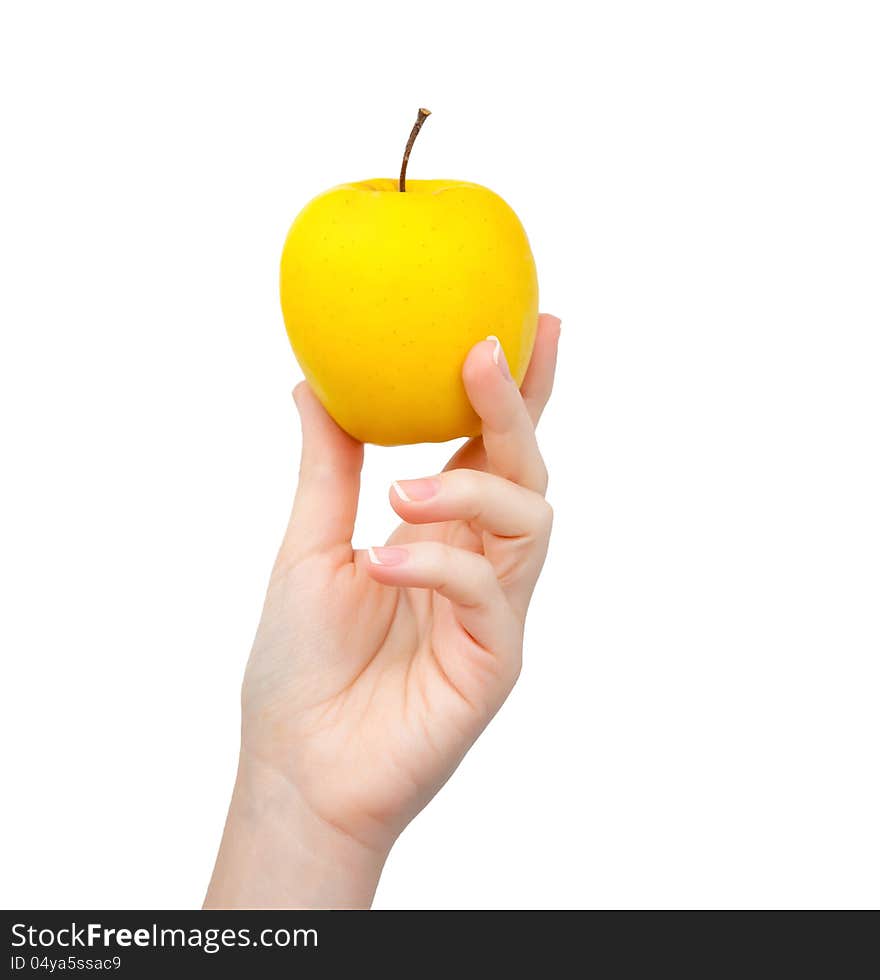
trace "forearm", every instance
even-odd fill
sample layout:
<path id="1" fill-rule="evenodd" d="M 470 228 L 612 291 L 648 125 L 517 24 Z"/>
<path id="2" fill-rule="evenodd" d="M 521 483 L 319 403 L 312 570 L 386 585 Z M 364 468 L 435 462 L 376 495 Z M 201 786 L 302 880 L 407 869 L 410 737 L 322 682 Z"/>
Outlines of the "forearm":
<path id="1" fill-rule="evenodd" d="M 320 819 L 303 804 L 292 785 L 278 775 L 243 757 L 240 764 L 221 844 L 204 905 L 204 909 L 269 908 L 298 909 L 369 909 L 386 855 L 376 853 Z"/>

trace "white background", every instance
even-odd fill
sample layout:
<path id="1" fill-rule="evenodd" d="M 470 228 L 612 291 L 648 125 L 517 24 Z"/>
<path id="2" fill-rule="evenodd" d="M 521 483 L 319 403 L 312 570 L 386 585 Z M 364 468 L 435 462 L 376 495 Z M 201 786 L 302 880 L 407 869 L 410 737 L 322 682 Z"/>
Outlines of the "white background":
<path id="1" fill-rule="evenodd" d="M 523 218 L 538 262 L 543 308 L 564 318 L 558 389 L 542 430 L 557 521 L 551 555 L 530 616 L 524 672 L 517 690 L 456 775 L 394 848 L 376 899 L 378 908 L 876 907 L 880 898 L 877 767 L 880 630 L 880 355 L 880 68 L 877 5 L 869 3 L 403 3 L 5 3 L 0 18 L 0 396 L 3 474 L 0 516 L 3 790 L 1 903 L 8 908 L 161 908 L 198 906 L 210 872 L 236 763 L 239 682 L 295 482 L 299 434 L 289 392 L 299 377 L 280 319 L 276 271 L 287 226 L 309 197 L 341 181 L 394 175 L 418 105 L 434 110 L 410 162 L 410 176 L 474 179 L 502 193 Z M 438 469 L 445 447 L 369 450 L 357 544 L 377 543 L 392 526 L 386 483 Z"/>

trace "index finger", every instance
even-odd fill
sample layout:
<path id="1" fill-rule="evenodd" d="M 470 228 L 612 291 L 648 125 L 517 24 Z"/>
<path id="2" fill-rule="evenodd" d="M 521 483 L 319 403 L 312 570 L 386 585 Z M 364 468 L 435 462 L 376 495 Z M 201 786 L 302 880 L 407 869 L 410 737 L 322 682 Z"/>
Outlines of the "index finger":
<path id="1" fill-rule="evenodd" d="M 535 342 L 528 369 L 520 389 L 532 422 L 536 425 L 549 399 L 553 386 L 561 322 L 559 318 L 548 314 L 541 314 L 539 319 Z M 482 437 L 478 436 L 471 439 L 459 448 L 446 465 L 446 470 L 459 468 L 484 469 L 486 460 Z"/>
<path id="2" fill-rule="evenodd" d="M 536 442 L 534 425 L 523 398 L 510 373 L 500 341 L 493 335 L 473 347 L 464 364 L 462 375 L 466 391 L 473 407 L 482 420 L 482 437 L 489 471 L 530 489 L 544 493 L 547 485 L 547 473 Z"/>

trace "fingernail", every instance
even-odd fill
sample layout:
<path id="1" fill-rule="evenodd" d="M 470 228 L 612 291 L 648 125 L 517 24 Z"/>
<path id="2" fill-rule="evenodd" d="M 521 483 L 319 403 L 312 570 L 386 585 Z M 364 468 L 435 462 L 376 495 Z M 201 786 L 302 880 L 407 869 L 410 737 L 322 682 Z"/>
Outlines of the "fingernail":
<path id="1" fill-rule="evenodd" d="M 440 487 L 440 481 L 436 478 L 421 478 L 412 480 L 394 481 L 392 485 L 395 492 L 402 501 L 407 502 L 424 501 L 436 495 Z"/>
<path id="2" fill-rule="evenodd" d="M 556 328 L 558 332 L 561 327 L 561 319 L 553 315 L 545 314 L 545 316 Z"/>
<path id="3" fill-rule="evenodd" d="M 495 347 L 492 356 L 494 362 L 499 368 L 503 377 L 508 381 L 512 381 L 512 376 L 499 338 L 493 335 L 489 335 L 486 339 L 495 343 Z"/>
<path id="4" fill-rule="evenodd" d="M 405 548 L 397 547 L 369 547 L 367 549 L 370 562 L 376 565 L 385 566 L 391 566 L 398 565 L 404 562 L 408 556 L 408 552 Z"/>

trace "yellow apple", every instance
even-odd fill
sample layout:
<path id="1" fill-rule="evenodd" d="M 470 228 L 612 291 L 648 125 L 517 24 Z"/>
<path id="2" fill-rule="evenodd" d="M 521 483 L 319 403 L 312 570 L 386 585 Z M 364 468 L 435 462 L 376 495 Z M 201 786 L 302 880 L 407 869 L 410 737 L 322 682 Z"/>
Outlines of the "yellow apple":
<path id="1" fill-rule="evenodd" d="M 516 383 L 521 383 L 529 362 L 537 326 L 538 292 L 536 269 L 525 231 L 512 209 L 497 194 L 477 184 L 448 180 L 404 181 L 407 157 L 423 117 L 421 113 L 408 145 L 400 180 L 378 179 L 340 185 L 311 200 L 295 219 L 285 243 L 281 264 L 281 303 L 289 339 L 308 382 L 335 421 L 357 440 L 385 445 L 441 441 L 479 433 L 479 420 L 468 403 L 461 378 L 462 365 L 471 346 L 492 334 L 500 340 Z"/>

